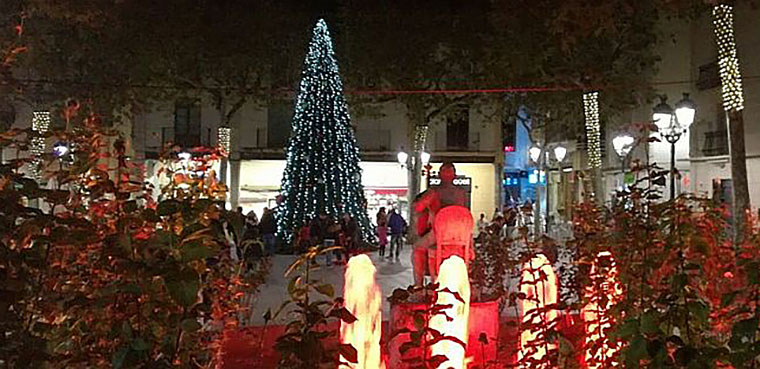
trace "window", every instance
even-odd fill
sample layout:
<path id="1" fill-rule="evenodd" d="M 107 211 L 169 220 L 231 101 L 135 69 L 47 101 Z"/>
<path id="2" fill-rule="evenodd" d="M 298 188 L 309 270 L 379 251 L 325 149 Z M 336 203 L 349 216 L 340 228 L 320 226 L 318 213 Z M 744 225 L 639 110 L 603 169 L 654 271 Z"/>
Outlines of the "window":
<path id="1" fill-rule="evenodd" d="M 464 105 L 460 105 L 453 108 L 451 113 L 447 117 L 446 128 L 447 126 L 447 148 L 451 150 L 466 150 L 469 146 L 469 108 Z"/>
<path id="2" fill-rule="evenodd" d="M 716 61 L 699 66 L 699 73 L 697 82 L 697 86 L 699 90 L 706 90 L 719 87 L 720 83 L 719 67 Z"/>
<path id="3" fill-rule="evenodd" d="M 516 152 L 516 139 L 517 131 L 516 126 L 517 118 L 513 117 L 508 114 L 505 114 L 502 120 L 502 145 L 501 147 L 504 152 Z"/>
<path id="4" fill-rule="evenodd" d="M 708 156 L 728 155 L 728 140 L 726 116 L 722 104 L 718 104 L 716 108 L 717 113 L 716 120 L 717 124 L 715 130 L 704 132 L 704 140 L 702 150 L 703 155 Z"/>
<path id="5" fill-rule="evenodd" d="M 199 101 L 195 100 L 183 100 L 175 103 L 174 128 L 174 143 L 182 146 L 186 148 L 200 146 L 201 144 L 201 110 Z"/>
<path id="6" fill-rule="evenodd" d="M 292 129 L 291 122 L 293 115 L 293 107 L 291 102 L 282 101 L 280 102 L 274 102 L 269 106 L 267 116 L 267 148 L 284 148 L 286 145 Z"/>

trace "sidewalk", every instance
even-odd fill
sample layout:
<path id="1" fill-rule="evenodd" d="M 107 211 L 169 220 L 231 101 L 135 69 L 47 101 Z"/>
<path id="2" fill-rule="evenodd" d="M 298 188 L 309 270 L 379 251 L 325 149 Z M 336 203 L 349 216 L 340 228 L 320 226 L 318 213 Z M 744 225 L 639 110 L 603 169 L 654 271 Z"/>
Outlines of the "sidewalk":
<path id="1" fill-rule="evenodd" d="M 268 280 L 260 289 L 252 301 L 249 321 L 254 325 L 264 325 L 263 316 L 268 308 L 275 312 L 282 303 L 288 299 L 287 285 L 290 279 L 283 276 L 288 266 L 296 259 L 296 255 L 275 255 L 272 259 L 272 266 Z M 376 278 L 383 295 L 383 302 L 382 309 L 383 319 L 387 320 L 390 315 L 390 305 L 386 298 L 397 288 L 404 288 L 413 283 L 412 270 L 410 256 L 411 245 L 405 245 L 398 262 L 385 259 L 381 260 L 376 251 L 368 254 L 375 265 L 377 272 Z M 325 258 L 320 256 L 319 261 L 321 268 L 313 273 L 313 278 L 334 285 L 336 296 L 343 296 L 343 277 L 346 266 L 342 265 L 324 266 Z M 268 324 L 283 324 L 289 321 L 287 314 L 283 313 L 275 320 Z"/>

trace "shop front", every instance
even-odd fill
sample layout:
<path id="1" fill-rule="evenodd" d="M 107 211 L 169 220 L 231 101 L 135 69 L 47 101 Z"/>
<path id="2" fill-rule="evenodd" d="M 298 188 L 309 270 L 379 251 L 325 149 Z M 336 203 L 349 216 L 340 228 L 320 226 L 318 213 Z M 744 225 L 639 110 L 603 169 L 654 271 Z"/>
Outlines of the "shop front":
<path id="1" fill-rule="evenodd" d="M 408 190 L 407 171 L 397 163 L 381 162 L 361 162 L 360 166 L 362 170 L 362 183 L 367 201 L 367 209 L 372 221 L 380 207 L 400 209 L 401 214 L 407 214 L 408 209 L 407 194 Z M 240 166 L 240 191 L 238 205 L 242 207 L 245 213 L 253 211 L 260 216 L 264 208 L 273 208 L 276 204 L 276 199 L 280 192 L 281 183 L 286 164 L 284 160 L 243 160 Z"/>

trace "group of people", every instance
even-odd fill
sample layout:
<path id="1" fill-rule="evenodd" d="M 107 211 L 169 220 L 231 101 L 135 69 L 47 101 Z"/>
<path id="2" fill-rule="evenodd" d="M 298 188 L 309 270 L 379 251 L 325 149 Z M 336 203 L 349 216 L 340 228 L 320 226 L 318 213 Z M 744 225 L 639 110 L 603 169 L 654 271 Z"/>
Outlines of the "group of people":
<path id="1" fill-rule="evenodd" d="M 385 250 L 389 243 L 388 235 L 390 231 L 390 250 L 387 259 L 393 260 L 395 254 L 395 261 L 399 260 L 401 250 L 403 249 L 404 237 L 407 231 L 407 222 L 396 209 L 392 208 L 389 213 L 386 213 L 386 207 L 381 207 L 376 216 L 377 232 L 379 243 L 379 257 L 385 257 Z"/>
<path id="2" fill-rule="evenodd" d="M 340 246 L 344 249 L 326 253 L 327 264 L 331 264 L 334 255 L 336 258 L 336 264 L 342 264 L 346 262 L 350 254 L 355 253 L 359 248 L 361 239 L 359 226 L 355 219 L 348 214 L 345 214 L 337 220 L 324 213 L 305 222 L 298 232 L 295 243 L 297 253 L 303 252 L 313 246 L 322 245 L 326 247 Z"/>
<path id="3" fill-rule="evenodd" d="M 505 206 L 501 212 L 497 209 L 495 209 L 490 221 L 486 219 L 486 215 L 482 212 L 476 224 L 477 228 L 476 242 L 480 242 L 488 235 L 498 235 L 502 238 L 514 238 L 517 228 L 532 224 L 533 209 L 531 202 L 526 202 L 523 206 L 519 207 L 515 203 Z"/>
<path id="4" fill-rule="evenodd" d="M 273 210 L 264 207 L 260 221 L 255 211 L 248 212 L 244 217 L 244 223 L 242 235 L 241 244 L 252 241 L 261 241 L 263 245 L 263 249 L 253 250 L 253 252 L 270 255 L 274 254 L 276 249 L 275 234 L 277 230 L 277 225 Z M 242 207 L 237 207 L 237 214 L 243 216 L 243 211 Z"/>

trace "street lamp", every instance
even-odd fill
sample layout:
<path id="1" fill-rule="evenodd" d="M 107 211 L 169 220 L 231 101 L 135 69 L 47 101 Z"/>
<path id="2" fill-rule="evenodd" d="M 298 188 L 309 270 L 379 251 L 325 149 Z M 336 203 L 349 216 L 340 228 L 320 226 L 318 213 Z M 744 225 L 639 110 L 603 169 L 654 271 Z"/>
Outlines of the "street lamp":
<path id="1" fill-rule="evenodd" d="M 542 151 L 540 147 L 533 145 L 529 150 L 529 155 L 531 159 L 534 163 L 539 164 L 540 154 L 541 156 L 541 151 Z"/>
<path id="2" fill-rule="evenodd" d="M 661 135 L 667 142 L 671 144 L 670 183 L 670 196 L 671 200 L 675 198 L 675 144 L 688 129 L 694 120 L 696 109 L 696 105 L 689 97 L 688 93 L 684 93 L 682 100 L 677 103 L 675 112 L 667 103 L 667 98 L 664 94 L 660 97 L 661 101 L 653 110 L 653 120 Z"/>
<path id="3" fill-rule="evenodd" d="M 421 160 L 423 164 L 423 166 L 427 166 L 429 163 L 431 156 L 431 154 L 427 152 L 423 151 L 422 151 L 420 155 Z"/>
<path id="4" fill-rule="evenodd" d="M 559 145 L 554 148 L 554 152 L 555 158 L 559 164 L 561 164 L 566 156 L 567 152 L 567 150 L 564 146 L 560 145 Z"/>
<path id="5" fill-rule="evenodd" d="M 683 98 L 675 106 L 675 113 L 677 121 L 686 131 L 694 121 L 696 110 L 696 105 L 689 97 L 689 93 L 683 93 Z"/>
<path id="6" fill-rule="evenodd" d="M 628 155 L 631 151 L 633 149 L 633 145 L 635 141 L 635 138 L 625 133 L 621 133 L 612 139 L 612 144 L 615 151 L 621 159 L 621 172 L 622 178 L 621 183 L 621 187 L 625 187 L 625 161 Z"/>
<path id="7" fill-rule="evenodd" d="M 68 154 L 70 150 L 68 145 L 66 142 L 62 141 L 57 141 L 53 146 L 53 151 L 54 157 L 58 159 L 63 160 L 64 156 Z"/>
<path id="8" fill-rule="evenodd" d="M 404 167 L 408 164 L 407 163 L 409 156 L 406 152 L 402 151 L 401 151 L 397 153 L 397 159 L 399 164 L 403 167 Z"/>

